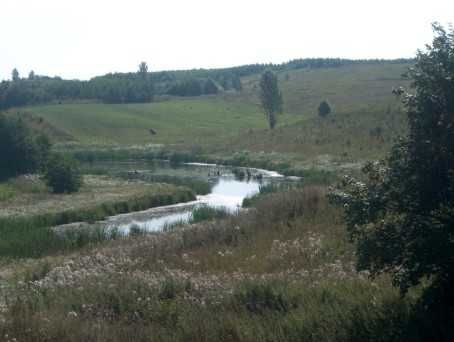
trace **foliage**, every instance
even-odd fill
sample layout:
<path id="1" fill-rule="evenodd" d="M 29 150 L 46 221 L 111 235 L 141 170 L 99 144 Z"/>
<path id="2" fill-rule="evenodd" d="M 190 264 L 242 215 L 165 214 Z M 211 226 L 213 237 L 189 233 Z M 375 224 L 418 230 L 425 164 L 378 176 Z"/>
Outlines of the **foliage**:
<path id="1" fill-rule="evenodd" d="M 15 82 L 19 81 L 20 80 L 20 76 L 18 71 L 15 67 L 12 71 L 12 81 Z"/>
<path id="2" fill-rule="evenodd" d="M 43 166 L 43 163 L 47 158 L 50 148 L 49 140 L 45 136 L 39 135 L 34 135 L 21 120 L 7 117 L 0 115 L 0 179 L 4 179 L 10 177 L 37 171 Z"/>
<path id="3" fill-rule="evenodd" d="M 276 124 L 276 114 L 282 113 L 283 107 L 283 102 L 282 95 L 278 87 L 278 81 L 276 76 L 273 72 L 268 70 L 263 73 L 261 77 L 260 84 L 260 98 L 263 109 L 269 125 L 270 129 L 274 128 Z"/>
<path id="4" fill-rule="evenodd" d="M 303 69 L 337 68 L 342 66 L 361 65 L 379 65 L 384 63 L 395 64 L 407 63 L 413 61 L 408 59 L 401 59 L 385 61 L 381 60 L 365 60 L 325 59 L 319 58 L 315 59 L 300 59 L 277 65 L 269 64 L 257 64 L 221 69 L 202 69 L 177 71 L 145 72 L 146 63 L 142 62 L 139 66 L 139 73 L 115 73 L 97 77 L 88 81 L 70 80 L 64 80 L 58 76 L 51 77 L 30 73 L 28 78 L 21 79 L 17 70 L 13 71 L 13 81 L 4 81 L 0 83 L 0 110 L 19 106 L 48 103 L 53 101 L 80 100 L 98 100 L 108 103 L 119 103 L 148 102 L 152 100 L 154 95 L 170 94 L 169 91 L 189 79 L 212 80 L 217 83 L 225 90 L 242 90 L 241 77 L 259 74 L 268 69 L 278 72 Z M 139 75 L 146 75 L 146 81 Z"/>
<path id="5" fill-rule="evenodd" d="M 329 114 L 331 113 L 331 108 L 327 101 L 326 102 L 325 100 L 321 102 L 318 108 L 318 114 L 319 116 L 324 118 L 325 117 Z"/>
<path id="6" fill-rule="evenodd" d="M 203 87 L 200 81 L 200 80 L 193 78 L 187 80 L 179 82 L 173 86 L 168 90 L 168 94 L 172 95 L 181 96 L 199 96 L 203 94 Z"/>
<path id="7" fill-rule="evenodd" d="M 439 329 L 434 327 L 434 339 L 448 340 L 452 333 L 444 331 L 454 319 L 454 299 L 451 291 L 454 286 L 454 148 L 453 142 L 454 136 L 454 29 L 447 33 L 440 25 L 434 24 L 435 37 L 431 46 L 427 46 L 427 50 L 418 52 L 415 66 L 408 71 L 408 76 L 413 82 L 414 94 L 405 94 L 403 89 L 395 90 L 397 94 L 402 95 L 408 114 L 409 135 L 396 144 L 385 162 L 369 163 L 363 170 L 367 177 L 364 183 L 349 177 L 345 178 L 342 189 L 333 193 L 333 198 L 344 205 L 347 225 L 350 235 L 357 243 L 359 269 L 371 269 L 373 275 L 385 272 L 393 273 L 395 283 L 405 292 L 428 277 L 431 281 L 431 295 L 425 297 L 426 310 L 433 310 L 426 316 L 435 316 Z"/>
<path id="8" fill-rule="evenodd" d="M 44 177 L 46 181 L 47 185 L 51 187 L 54 193 L 68 193 L 77 192 L 82 185 L 82 175 L 78 165 L 74 159 L 58 154 L 53 154 L 49 159 L 46 166 Z"/>
<path id="9" fill-rule="evenodd" d="M 219 90 L 218 89 L 217 85 L 215 83 L 212 79 L 207 79 L 204 84 L 204 94 L 217 94 Z"/>
<path id="10" fill-rule="evenodd" d="M 195 207 L 192 211 L 191 216 L 189 222 L 191 223 L 195 223 L 208 220 L 219 219 L 225 218 L 231 214 L 228 208 L 220 207 L 211 207 L 207 205 L 204 205 Z"/>

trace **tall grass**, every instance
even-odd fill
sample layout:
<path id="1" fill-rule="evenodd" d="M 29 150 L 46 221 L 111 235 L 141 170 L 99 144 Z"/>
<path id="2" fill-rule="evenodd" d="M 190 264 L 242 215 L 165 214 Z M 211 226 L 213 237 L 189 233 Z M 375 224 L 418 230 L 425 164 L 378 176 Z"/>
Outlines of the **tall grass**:
<path id="1" fill-rule="evenodd" d="M 184 186 L 193 190 L 196 194 L 201 195 L 207 194 L 211 192 L 212 185 L 208 182 L 203 180 L 197 179 L 190 177 L 181 177 L 166 175 L 156 175 L 145 173 L 140 173 L 122 172 L 117 175 L 126 179 L 138 179 L 143 180 L 147 182 L 151 182 L 172 184 L 178 186 Z"/>
<path id="2" fill-rule="evenodd" d="M 116 231 L 98 227 L 94 227 L 89 230 L 69 230 L 58 233 L 48 227 L 36 227 L 31 220 L 27 222 L 23 221 L 19 223 L 12 221 L 6 222 L 3 220 L 0 224 L 0 232 L 2 237 L 0 240 L 0 257 L 9 258 L 38 258 L 47 255 L 72 251 L 82 248 L 89 245 L 94 245 L 111 239 L 115 239 L 121 235 Z"/>
<path id="3" fill-rule="evenodd" d="M 35 282 L 16 292 L 16 298 L 9 303 L 9 310 L 4 321 L 0 321 L 0 335 L 23 341 L 147 341 L 151 338 L 155 341 L 340 341 L 351 342 L 374 341 L 420 341 L 418 327 L 412 323 L 410 299 L 402 299 L 397 290 L 393 289 L 385 277 L 371 281 L 345 269 L 337 271 L 329 267 L 340 258 L 347 267 L 355 258 L 344 236 L 344 231 L 338 220 L 340 213 L 328 205 L 324 197 L 324 189 L 313 187 L 265 194 L 255 204 L 255 209 L 219 221 L 207 222 L 190 229 L 173 230 L 168 233 L 134 237 L 113 242 L 110 253 L 106 248 L 86 254 L 81 262 L 75 257 L 64 267 L 40 267 L 34 274 Z M 289 250 L 277 259 L 271 258 L 269 246 L 289 240 L 291 249 L 298 240 L 302 245 L 293 252 Z M 311 233 L 322 237 L 321 244 L 315 246 L 317 252 L 313 258 L 306 254 L 313 242 Z M 295 273 L 302 268 L 309 273 L 307 277 L 295 278 Z M 91 274 L 77 282 L 81 274 Z"/>
<path id="4" fill-rule="evenodd" d="M 59 251 L 64 251 L 68 249 L 68 245 L 77 247 L 80 239 L 92 238 L 95 240 L 99 239 L 94 235 L 84 235 L 78 236 L 76 240 L 69 243 L 68 240 L 63 240 L 52 231 L 49 227 L 83 221 L 93 222 L 105 219 L 106 217 L 128 212 L 144 210 L 149 208 L 194 200 L 196 196 L 188 189 L 180 188 L 171 194 L 155 194 L 133 198 L 116 202 L 106 203 L 94 207 L 40 215 L 29 217 L 5 218 L 0 218 L 0 256 L 20 258 L 39 257 L 49 254 L 53 254 Z M 82 245 L 87 244 L 83 241 Z"/>
<path id="5" fill-rule="evenodd" d="M 208 220 L 222 219 L 227 217 L 232 214 L 227 208 L 223 207 L 213 207 L 205 205 L 195 207 L 192 211 L 191 216 L 189 222 L 192 223 L 196 223 Z"/>
<path id="6" fill-rule="evenodd" d="M 265 195 L 279 192 L 288 191 L 294 189 L 302 188 L 305 184 L 301 179 L 300 181 L 278 182 L 272 182 L 259 185 L 259 192 L 251 196 L 247 197 L 243 200 L 242 207 L 250 207 L 260 198 Z"/>

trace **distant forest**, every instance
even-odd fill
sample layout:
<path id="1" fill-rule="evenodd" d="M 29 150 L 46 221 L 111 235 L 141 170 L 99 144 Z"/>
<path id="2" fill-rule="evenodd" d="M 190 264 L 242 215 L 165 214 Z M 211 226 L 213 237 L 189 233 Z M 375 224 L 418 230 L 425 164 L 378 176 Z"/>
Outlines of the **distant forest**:
<path id="1" fill-rule="evenodd" d="M 308 68 L 308 69 L 334 67 L 363 64 L 404 63 L 412 63 L 413 59 L 377 60 L 356 60 L 332 58 L 313 58 L 309 59 L 298 59 L 280 64 L 256 64 L 218 69 L 199 69 L 176 71 L 149 72 L 146 63 L 141 63 L 137 72 L 125 73 L 115 73 L 93 78 L 87 81 L 73 80 L 64 80 L 60 77 L 36 76 L 32 70 L 27 77 L 21 77 L 15 68 L 12 73 L 12 80 L 0 82 L 0 110 L 19 106 L 78 100 L 92 100 L 107 103 L 130 103 L 151 102 L 156 95 L 195 96 L 215 94 L 221 91 L 241 91 L 241 77 L 262 73 L 265 70 L 269 69 L 277 72 Z"/>

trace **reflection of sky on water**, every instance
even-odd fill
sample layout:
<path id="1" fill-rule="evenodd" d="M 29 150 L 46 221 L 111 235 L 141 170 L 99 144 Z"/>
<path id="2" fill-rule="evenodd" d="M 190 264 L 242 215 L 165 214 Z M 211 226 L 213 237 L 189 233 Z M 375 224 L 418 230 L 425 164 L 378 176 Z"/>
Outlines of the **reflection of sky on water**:
<path id="1" fill-rule="evenodd" d="M 166 215 L 161 217 L 157 217 L 144 221 L 136 221 L 134 220 L 129 223 L 118 226 L 118 229 L 122 232 L 128 234 L 131 227 L 137 227 L 142 230 L 153 231 L 157 231 L 162 230 L 165 226 L 180 222 L 188 222 L 191 216 L 191 211 L 186 211 L 182 212 L 176 213 Z"/>

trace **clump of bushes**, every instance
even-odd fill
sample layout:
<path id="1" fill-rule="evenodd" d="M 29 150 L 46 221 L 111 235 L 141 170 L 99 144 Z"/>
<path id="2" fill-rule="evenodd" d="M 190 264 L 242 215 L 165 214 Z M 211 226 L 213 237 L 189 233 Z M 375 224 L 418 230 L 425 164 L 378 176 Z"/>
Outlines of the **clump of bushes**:
<path id="1" fill-rule="evenodd" d="M 331 108 L 328 102 L 324 100 L 324 101 L 321 102 L 318 108 L 318 115 L 323 118 L 327 117 L 331 112 Z"/>
<path id="2" fill-rule="evenodd" d="M 45 136 L 35 134 L 26 126 L 22 120 L 0 115 L 0 180 L 5 180 L 12 177 L 38 171 L 43 168 L 43 161 L 47 160 L 50 148 L 50 142 Z"/>
<path id="3" fill-rule="evenodd" d="M 236 293 L 234 297 L 238 303 L 244 305 L 249 312 L 256 314 L 260 314 L 267 310 L 271 311 L 275 311 L 283 313 L 287 313 L 294 305 L 289 297 L 288 292 L 283 289 L 278 288 L 268 283 L 252 283 L 247 285 Z"/>
<path id="4" fill-rule="evenodd" d="M 82 185 L 83 180 L 81 172 L 79 167 L 75 160 L 66 156 L 54 154 L 49 157 L 45 171 L 44 178 L 47 184 L 52 190 L 55 193 L 70 193 L 77 192 Z"/>

